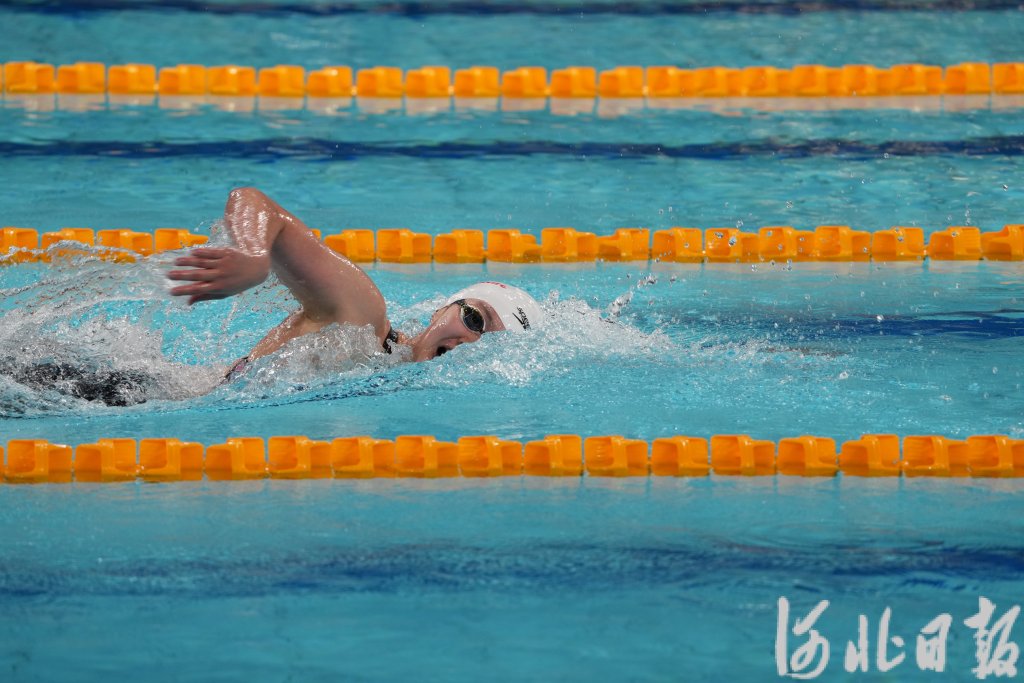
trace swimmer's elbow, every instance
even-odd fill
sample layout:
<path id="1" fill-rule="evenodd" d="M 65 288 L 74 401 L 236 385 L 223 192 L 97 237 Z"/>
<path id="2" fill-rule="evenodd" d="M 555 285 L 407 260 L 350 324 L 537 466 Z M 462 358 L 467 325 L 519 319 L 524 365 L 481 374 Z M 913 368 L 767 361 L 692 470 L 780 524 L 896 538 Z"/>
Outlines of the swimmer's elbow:
<path id="1" fill-rule="evenodd" d="M 228 200 L 229 205 L 241 203 L 254 203 L 264 201 L 268 198 L 262 191 L 254 187 L 248 186 L 233 188 L 229 193 Z"/>

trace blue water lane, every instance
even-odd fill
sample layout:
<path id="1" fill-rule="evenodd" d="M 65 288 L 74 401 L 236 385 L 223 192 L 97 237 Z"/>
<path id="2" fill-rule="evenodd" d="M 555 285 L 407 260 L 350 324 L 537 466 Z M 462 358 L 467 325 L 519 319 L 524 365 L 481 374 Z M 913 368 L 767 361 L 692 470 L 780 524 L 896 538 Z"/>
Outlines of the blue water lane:
<path id="1" fill-rule="evenodd" d="M 164 66 L 182 63 L 266 66 L 295 63 L 311 69 L 340 63 L 360 68 L 386 64 L 407 69 L 432 64 L 452 66 L 492 65 L 502 69 L 533 65 L 551 69 L 580 64 L 605 69 L 623 65 L 731 66 L 815 64 L 873 64 L 884 67 L 911 61 L 945 66 L 970 61 L 1002 62 L 1018 60 L 1020 9 L 1011 1 L 917 0 L 896 3 L 888 0 L 765 2 L 746 0 L 715 2 L 587 2 L 583 3 L 497 2 L 298 3 L 254 2 L 199 3 L 177 0 L 170 3 L 128 2 L 7 2 L 0 5 L 0 61 L 147 63 Z"/>
<path id="2" fill-rule="evenodd" d="M 209 668 L 254 680 L 357 678 L 365 680 L 512 681 L 526 678 L 563 681 L 674 680 L 768 679 L 777 675 L 778 631 L 827 601 L 814 628 L 832 651 L 822 681 L 842 676 L 845 643 L 856 642 L 861 614 L 874 628 L 889 611 L 889 655 L 901 680 L 937 680 L 915 657 L 914 638 L 936 615 L 949 614 L 945 678 L 968 681 L 977 663 L 973 629 L 964 623 L 989 599 L 997 617 L 1019 605 L 1024 566 L 1019 517 L 1011 515 L 1022 491 L 1015 481 L 765 478 L 553 479 L 506 477 L 486 480 L 346 480 L 18 486 L 0 486 L 7 533 L 0 542 L 0 652 L 14 680 L 100 680 L 111 672 L 146 670 L 146 680 L 229 680 Z M 782 643 L 786 656 L 807 640 L 792 633 Z M 777 606 L 782 597 L 790 608 L 788 624 Z M 99 622 L 119 637 L 88 626 Z"/>

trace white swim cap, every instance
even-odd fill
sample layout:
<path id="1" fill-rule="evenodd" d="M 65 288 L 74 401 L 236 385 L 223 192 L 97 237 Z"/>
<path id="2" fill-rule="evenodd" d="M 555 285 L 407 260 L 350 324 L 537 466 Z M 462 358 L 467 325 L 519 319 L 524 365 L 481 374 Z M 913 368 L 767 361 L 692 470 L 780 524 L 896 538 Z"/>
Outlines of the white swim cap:
<path id="1" fill-rule="evenodd" d="M 482 300 L 492 307 L 507 330 L 514 331 L 535 329 L 541 325 L 543 312 L 536 300 L 520 288 L 496 282 L 481 282 L 470 286 L 452 295 L 445 303 L 450 304 L 458 300 L 470 298 Z"/>

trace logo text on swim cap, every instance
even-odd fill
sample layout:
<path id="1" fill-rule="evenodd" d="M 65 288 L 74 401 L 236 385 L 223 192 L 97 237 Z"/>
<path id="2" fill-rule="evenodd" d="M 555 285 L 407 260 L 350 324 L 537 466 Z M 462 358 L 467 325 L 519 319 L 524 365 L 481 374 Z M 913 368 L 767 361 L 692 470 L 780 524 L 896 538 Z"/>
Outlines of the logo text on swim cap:
<path id="1" fill-rule="evenodd" d="M 525 312 L 522 307 L 517 307 L 518 314 L 514 313 L 513 314 L 517 321 L 522 325 L 524 329 L 530 329 L 530 324 L 528 318 Z"/>

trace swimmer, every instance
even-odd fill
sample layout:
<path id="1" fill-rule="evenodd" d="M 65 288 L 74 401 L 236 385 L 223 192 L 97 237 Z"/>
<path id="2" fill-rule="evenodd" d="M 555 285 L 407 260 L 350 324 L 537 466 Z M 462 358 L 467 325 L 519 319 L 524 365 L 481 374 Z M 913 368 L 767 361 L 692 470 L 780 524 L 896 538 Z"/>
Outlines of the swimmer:
<path id="1" fill-rule="evenodd" d="M 410 348 L 412 362 L 431 360 L 461 345 L 478 341 L 486 332 L 531 330 L 540 324 L 542 312 L 536 301 L 522 289 L 495 282 L 480 282 L 454 294 L 434 313 L 426 329 L 411 338 L 394 330 L 387 316 L 383 295 L 367 274 L 351 261 L 327 247 L 298 219 L 255 188 L 240 188 L 230 192 L 222 222 L 236 246 L 195 248 L 174 262 L 185 269 L 170 270 L 168 278 L 182 283 L 169 290 L 172 295 L 186 297 L 189 304 L 233 296 L 262 283 L 272 270 L 300 304 L 300 308 L 267 334 L 247 355 L 233 364 L 225 376 L 227 381 L 243 373 L 252 361 L 275 352 L 291 339 L 315 332 L 333 323 L 372 327 L 384 352 L 392 353 L 394 343 Z"/>

